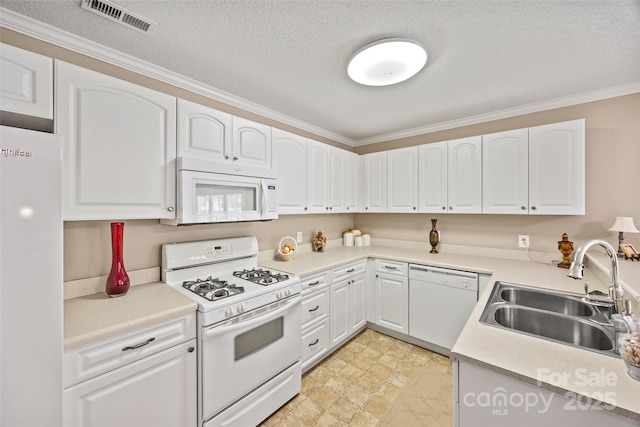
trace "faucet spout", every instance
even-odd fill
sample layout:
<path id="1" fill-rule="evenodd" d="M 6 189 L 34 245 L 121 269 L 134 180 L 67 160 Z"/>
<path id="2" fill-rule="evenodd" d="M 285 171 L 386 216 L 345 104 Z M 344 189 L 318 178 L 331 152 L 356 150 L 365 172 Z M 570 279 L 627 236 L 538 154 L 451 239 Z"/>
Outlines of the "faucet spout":
<path id="1" fill-rule="evenodd" d="M 619 273 L 618 260 L 615 249 L 607 242 L 599 239 L 594 239 L 585 242 L 577 249 L 567 275 L 575 279 L 582 279 L 584 271 L 584 258 L 588 250 L 595 245 L 599 245 L 605 249 L 611 263 L 611 285 L 610 290 L 615 306 L 616 313 L 625 313 L 624 298 L 624 291 L 619 280 Z"/>

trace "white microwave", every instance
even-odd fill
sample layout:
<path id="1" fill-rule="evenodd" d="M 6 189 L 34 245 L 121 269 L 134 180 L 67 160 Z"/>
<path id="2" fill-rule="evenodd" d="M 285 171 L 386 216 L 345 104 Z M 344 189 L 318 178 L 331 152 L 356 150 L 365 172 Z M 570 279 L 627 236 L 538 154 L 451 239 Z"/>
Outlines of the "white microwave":
<path id="1" fill-rule="evenodd" d="M 257 177 L 237 176 L 217 173 L 186 170 L 179 170 L 177 177 L 177 205 L 176 218 L 171 220 L 161 220 L 162 224 L 178 225 L 229 222 L 270 220 L 278 218 L 277 203 L 277 180 Z"/>

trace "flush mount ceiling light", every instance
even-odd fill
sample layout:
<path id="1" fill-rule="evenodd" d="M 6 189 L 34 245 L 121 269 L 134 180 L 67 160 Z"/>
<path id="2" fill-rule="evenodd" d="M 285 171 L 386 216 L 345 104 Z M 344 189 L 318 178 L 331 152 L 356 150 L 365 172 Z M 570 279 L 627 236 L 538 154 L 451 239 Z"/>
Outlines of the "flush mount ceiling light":
<path id="1" fill-rule="evenodd" d="M 365 46 L 356 52 L 350 61 L 347 71 L 350 78 L 360 84 L 371 86 L 381 86 L 392 85 L 409 79 L 421 70 L 427 62 L 427 55 L 426 48 L 418 42 L 401 38 L 389 38 L 376 41 Z"/>

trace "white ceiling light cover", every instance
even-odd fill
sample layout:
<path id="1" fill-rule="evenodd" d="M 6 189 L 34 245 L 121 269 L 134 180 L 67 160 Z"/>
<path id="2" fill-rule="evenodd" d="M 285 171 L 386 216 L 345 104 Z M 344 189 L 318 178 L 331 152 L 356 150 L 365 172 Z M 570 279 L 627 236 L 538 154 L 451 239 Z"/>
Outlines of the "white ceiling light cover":
<path id="1" fill-rule="evenodd" d="M 415 41 L 399 38 L 392 38 L 379 40 L 365 46 L 355 53 L 350 62 L 347 71 L 350 78 L 360 84 L 371 86 L 381 86 L 392 85 L 407 80 L 419 72 L 425 65 L 427 61 L 427 51 L 423 45 Z"/>

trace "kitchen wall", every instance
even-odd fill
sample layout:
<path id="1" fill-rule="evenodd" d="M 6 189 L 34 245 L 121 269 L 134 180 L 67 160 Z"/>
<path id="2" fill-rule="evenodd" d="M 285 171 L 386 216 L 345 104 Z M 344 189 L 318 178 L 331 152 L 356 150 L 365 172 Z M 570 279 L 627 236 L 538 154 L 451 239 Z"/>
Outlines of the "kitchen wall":
<path id="1" fill-rule="evenodd" d="M 301 231 L 303 235 L 303 242 L 309 244 L 317 230 L 322 230 L 330 240 L 341 239 L 343 231 L 353 227 L 353 214 L 332 214 L 330 215 L 305 215 L 283 216 L 274 221 L 195 225 L 174 227 L 160 224 L 158 220 L 135 220 L 125 221 L 123 256 L 126 270 L 131 271 L 161 265 L 161 244 L 168 243 L 253 235 L 257 237 L 260 250 L 276 249 L 282 237 L 289 236 L 296 237 L 296 232 Z M 109 273 L 111 262 L 110 221 L 76 221 L 64 223 L 64 281 L 105 275 Z"/>
<path id="2" fill-rule="evenodd" d="M 517 234 L 530 234 L 530 246 L 533 251 L 555 252 L 562 233 L 566 232 L 575 244 L 591 238 L 601 238 L 617 246 L 617 233 L 608 231 L 617 216 L 634 216 L 636 226 L 640 228 L 640 94 L 624 96 L 469 126 L 398 140 L 358 147 L 355 151 L 360 154 L 496 132 L 582 118 L 586 118 L 586 216 L 542 216 L 427 214 L 355 214 L 355 224 L 363 230 L 370 231 L 374 237 L 399 239 L 413 241 L 428 241 L 428 233 L 431 227 L 430 218 L 437 218 L 443 243 L 466 246 L 517 249 Z M 625 241 L 640 250 L 640 234 L 625 233 Z"/>
<path id="3" fill-rule="evenodd" d="M 349 214 L 282 216 L 277 220 L 269 222 L 204 225 L 177 227 L 160 225 L 157 220 L 126 221 L 124 249 L 125 265 L 128 270 L 160 266 L 160 245 L 164 243 L 245 235 L 257 235 L 261 250 L 275 248 L 281 237 L 302 231 L 304 241 L 309 243 L 315 230 L 321 229 L 332 239 L 340 238 L 342 231 L 355 226 L 372 233 L 373 237 L 427 242 L 431 217 L 437 218 L 443 243 L 468 246 L 516 249 L 518 234 L 529 234 L 533 251 L 555 252 L 562 233 L 566 231 L 576 244 L 590 238 L 602 238 L 617 245 L 617 233 L 607 231 L 617 216 L 633 216 L 640 227 L 640 93 L 530 114 L 386 142 L 358 147 L 354 150 L 341 144 L 241 110 L 187 91 L 0 27 L 0 38 L 3 42 L 94 70 L 286 130 L 361 154 L 372 152 L 581 118 L 586 118 L 586 216 L 553 216 L 382 214 Z M 108 274 L 110 263 L 109 221 L 90 221 L 86 222 L 66 222 L 64 226 L 64 281 Z M 640 250 L 640 234 L 626 234 L 626 240 Z"/>

